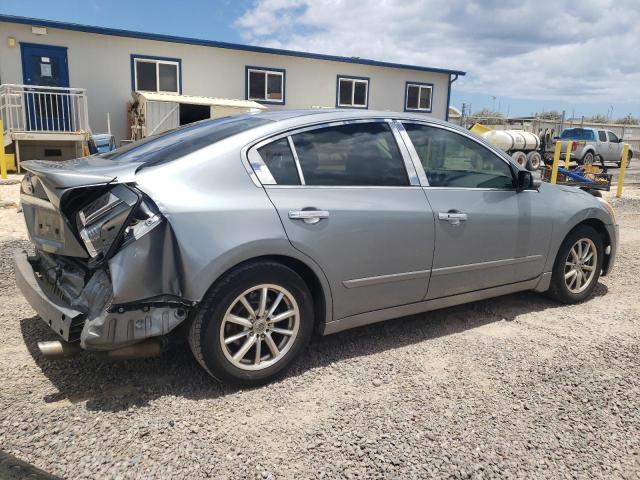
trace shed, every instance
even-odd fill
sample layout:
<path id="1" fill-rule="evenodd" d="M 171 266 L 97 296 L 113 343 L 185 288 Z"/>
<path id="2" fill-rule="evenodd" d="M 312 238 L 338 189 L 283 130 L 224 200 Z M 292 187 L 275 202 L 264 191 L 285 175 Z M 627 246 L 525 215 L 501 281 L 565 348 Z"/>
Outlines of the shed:
<path id="1" fill-rule="evenodd" d="M 197 121 L 212 118 L 216 118 L 247 113 L 256 113 L 266 109 L 266 107 L 254 101 L 246 100 L 232 99 L 140 91 L 132 92 L 134 100 L 130 110 L 131 114 L 130 122 L 132 139 L 138 139 L 161 133 L 168 130 Z"/>

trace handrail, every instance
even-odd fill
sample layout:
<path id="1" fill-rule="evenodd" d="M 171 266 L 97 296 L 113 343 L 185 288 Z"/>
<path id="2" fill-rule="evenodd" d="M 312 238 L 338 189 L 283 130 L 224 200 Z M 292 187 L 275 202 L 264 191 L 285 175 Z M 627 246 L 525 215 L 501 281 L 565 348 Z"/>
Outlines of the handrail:
<path id="1" fill-rule="evenodd" d="M 0 87 L 0 116 L 4 124 L 3 136 L 16 132 L 53 133 L 90 133 L 89 125 L 86 89 L 74 87 L 55 87 L 35 85 L 3 84 Z"/>

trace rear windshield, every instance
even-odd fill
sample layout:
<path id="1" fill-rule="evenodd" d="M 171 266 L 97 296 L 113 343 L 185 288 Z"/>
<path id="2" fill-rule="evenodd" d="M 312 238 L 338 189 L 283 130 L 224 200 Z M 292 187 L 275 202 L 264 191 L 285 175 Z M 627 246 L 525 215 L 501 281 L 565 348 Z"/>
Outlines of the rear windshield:
<path id="1" fill-rule="evenodd" d="M 191 124 L 140 140 L 99 156 L 117 163 L 141 163 L 148 166 L 172 161 L 231 136 L 270 123 L 271 120 L 254 116 L 236 116 L 203 121 Z"/>
<path id="2" fill-rule="evenodd" d="M 595 140 L 594 131 L 580 128 L 570 128 L 563 130 L 560 136 L 561 139 L 582 140 Z"/>

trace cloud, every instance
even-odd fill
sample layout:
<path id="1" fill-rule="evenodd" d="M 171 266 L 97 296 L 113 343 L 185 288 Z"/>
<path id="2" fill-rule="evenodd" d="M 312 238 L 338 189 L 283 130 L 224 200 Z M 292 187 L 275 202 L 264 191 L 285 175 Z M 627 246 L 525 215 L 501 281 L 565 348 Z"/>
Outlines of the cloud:
<path id="1" fill-rule="evenodd" d="M 640 54 L 640 2 L 636 0 L 557 0 L 552 2 L 528 0 L 377 0 L 258 0 L 234 23 L 246 42 L 266 46 L 463 70 L 468 74 L 456 84 L 456 89 L 463 92 L 542 100 L 559 100 L 573 102 L 601 102 L 640 103 Z"/>

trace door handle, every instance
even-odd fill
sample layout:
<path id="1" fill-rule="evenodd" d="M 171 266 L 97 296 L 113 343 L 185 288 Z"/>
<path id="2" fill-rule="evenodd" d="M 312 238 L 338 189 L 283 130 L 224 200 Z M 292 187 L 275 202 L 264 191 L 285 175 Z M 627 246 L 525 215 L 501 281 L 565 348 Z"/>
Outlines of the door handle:
<path id="1" fill-rule="evenodd" d="M 323 219 L 329 218 L 329 212 L 325 210 L 290 210 L 288 215 L 290 219 L 297 220 L 302 220 L 308 224 L 314 224 L 319 222 Z"/>
<path id="2" fill-rule="evenodd" d="M 448 221 L 452 225 L 458 225 L 462 221 L 467 221 L 467 214 L 458 212 L 439 212 L 438 215 L 439 220 Z"/>

